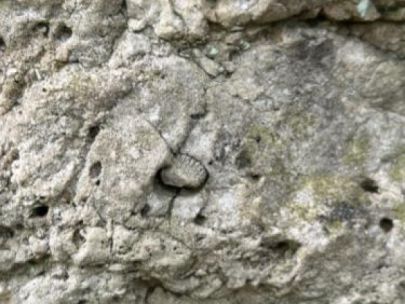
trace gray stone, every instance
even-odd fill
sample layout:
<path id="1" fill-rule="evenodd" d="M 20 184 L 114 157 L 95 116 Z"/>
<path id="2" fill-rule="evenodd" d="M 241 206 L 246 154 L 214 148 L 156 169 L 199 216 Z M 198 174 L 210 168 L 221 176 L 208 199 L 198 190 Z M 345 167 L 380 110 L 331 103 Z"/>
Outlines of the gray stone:
<path id="1" fill-rule="evenodd" d="M 111 303 L 292 304 L 402 304 L 405 297 L 405 102 L 405 5 L 403 0 L 338 1 L 330 0 L 193 0 L 64 0 L 0 0 L 0 303 L 57 304 Z"/>

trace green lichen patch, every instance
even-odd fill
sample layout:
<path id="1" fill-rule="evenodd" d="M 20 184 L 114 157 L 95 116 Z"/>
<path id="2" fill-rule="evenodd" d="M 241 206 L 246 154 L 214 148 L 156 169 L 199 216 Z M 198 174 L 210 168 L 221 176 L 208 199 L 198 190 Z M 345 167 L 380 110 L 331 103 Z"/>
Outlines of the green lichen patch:
<path id="1" fill-rule="evenodd" d="M 327 223 L 350 221 L 369 202 L 367 195 L 361 188 L 357 182 L 349 178 L 336 175 L 319 174 L 321 175 L 306 176 L 299 181 L 297 189 L 292 195 L 288 206 L 296 216 L 304 220 L 309 221 L 319 218 L 325 219 Z"/>
<path id="2" fill-rule="evenodd" d="M 306 135 L 308 135 L 309 130 L 314 127 L 316 123 L 316 119 L 314 115 L 312 113 L 308 112 L 302 112 L 300 113 L 290 113 L 286 116 L 285 121 L 286 126 L 290 129 L 294 137 L 294 138 L 301 139 L 305 138 Z"/>
<path id="3" fill-rule="evenodd" d="M 400 222 L 405 223 L 405 203 L 403 202 L 399 203 L 398 203 L 396 207 L 393 208 L 393 210 L 395 218 L 399 220 Z"/>
<path id="4" fill-rule="evenodd" d="M 346 165 L 351 166 L 363 166 L 368 156 L 371 145 L 370 138 L 368 134 L 363 132 L 357 136 L 353 137 L 348 143 L 343 160 Z"/>
<path id="5" fill-rule="evenodd" d="M 247 148 L 245 147 L 238 155 L 235 161 L 235 165 L 236 164 L 238 168 L 243 169 L 251 166 L 253 161 L 252 158 L 253 154 L 254 156 L 254 151 L 251 151 L 247 146 Z"/>
<path id="6" fill-rule="evenodd" d="M 392 163 L 391 170 L 390 168 L 389 174 L 392 179 L 393 180 L 397 182 L 404 182 L 405 180 L 405 153 L 396 158 Z"/>
<path id="7" fill-rule="evenodd" d="M 351 201 L 352 203 L 357 202 L 365 202 L 365 196 L 364 192 L 358 184 L 358 183 L 351 179 L 346 177 L 335 175 L 315 175 L 315 176 L 304 177 L 304 185 L 311 188 L 313 192 L 316 199 L 331 202 Z"/>
<path id="8" fill-rule="evenodd" d="M 294 201 L 292 201 L 287 205 L 291 212 L 300 219 L 301 219 L 305 221 L 310 222 L 314 220 L 319 217 L 320 213 L 322 213 L 320 209 L 310 204 L 302 204 L 298 202 Z"/>
<path id="9" fill-rule="evenodd" d="M 262 146 L 267 147 L 270 145 L 275 145 L 280 144 L 280 140 L 281 140 L 278 134 L 273 130 L 267 127 L 257 124 L 255 124 L 250 127 L 246 135 L 246 139 L 248 143 L 255 144 L 259 144 Z"/>
<path id="10" fill-rule="evenodd" d="M 235 160 L 236 165 L 241 169 L 251 168 L 260 166 L 260 164 L 264 163 L 270 164 L 274 163 L 275 166 L 269 165 L 263 166 L 269 170 L 275 167 L 279 167 L 280 163 L 279 161 L 273 162 L 272 158 L 281 153 L 283 144 L 278 134 L 271 129 L 260 125 L 253 125 L 248 130 L 242 143 L 241 149 Z"/>
<path id="11" fill-rule="evenodd" d="M 279 176 L 288 173 L 286 162 L 289 158 L 289 147 L 292 142 L 303 139 L 308 136 L 310 130 L 316 123 L 315 117 L 310 112 L 301 112 L 299 113 L 288 111 L 283 116 L 278 124 L 283 127 L 274 128 L 257 124 L 251 125 L 247 131 L 242 143 L 240 152 L 235 160 L 237 166 L 241 169 L 245 169 L 249 167 L 258 167 L 261 171 L 266 170 L 262 174 Z"/>
<path id="12" fill-rule="evenodd" d="M 326 223 L 326 227 L 327 231 L 331 234 L 335 234 L 341 231 L 344 227 L 344 225 L 342 221 L 338 220 L 331 220 Z"/>

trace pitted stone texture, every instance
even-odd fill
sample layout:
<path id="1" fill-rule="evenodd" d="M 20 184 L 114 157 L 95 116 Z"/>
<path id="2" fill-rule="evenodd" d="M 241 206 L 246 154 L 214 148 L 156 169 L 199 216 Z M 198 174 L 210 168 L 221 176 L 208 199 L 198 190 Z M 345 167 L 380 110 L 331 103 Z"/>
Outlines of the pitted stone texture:
<path id="1" fill-rule="evenodd" d="M 79 181 L 75 202 L 79 204 L 90 204 L 95 206 L 104 221 L 112 220 L 123 223 L 133 213 L 138 213 L 145 206 L 145 195 L 151 191 L 152 183 L 160 167 L 164 164 L 170 153 L 167 145 L 151 125 L 144 120 L 138 114 L 125 107 L 118 106 L 112 111 L 111 121 L 107 121 L 105 126 L 97 136 L 87 156 L 87 161 Z"/>
<path id="2" fill-rule="evenodd" d="M 87 303 L 152 303 L 353 304 L 358 303 L 401 304 L 404 298 L 405 180 L 405 67 L 403 59 L 403 1 L 269 1 L 96 0 L 54 1 L 0 0 L 0 303 L 82 304 Z"/>

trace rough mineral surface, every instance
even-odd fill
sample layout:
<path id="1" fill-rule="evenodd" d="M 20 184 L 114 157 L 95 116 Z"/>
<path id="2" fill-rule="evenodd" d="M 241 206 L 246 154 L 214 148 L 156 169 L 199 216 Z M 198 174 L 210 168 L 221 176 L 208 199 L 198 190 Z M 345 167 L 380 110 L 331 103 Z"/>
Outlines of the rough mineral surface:
<path id="1" fill-rule="evenodd" d="M 405 304 L 405 0 L 0 0 L 0 304 L 98 304 L 121 303 L 146 304 Z"/>

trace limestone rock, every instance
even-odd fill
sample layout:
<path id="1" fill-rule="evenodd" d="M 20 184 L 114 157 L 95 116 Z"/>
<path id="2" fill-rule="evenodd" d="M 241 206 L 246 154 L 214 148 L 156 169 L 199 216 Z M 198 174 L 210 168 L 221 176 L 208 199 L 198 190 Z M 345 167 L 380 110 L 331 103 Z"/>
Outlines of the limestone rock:
<path id="1" fill-rule="evenodd" d="M 0 303 L 57 304 L 113 303 L 254 304 L 403 304 L 405 296 L 405 124 L 405 2 L 401 0 L 215 0 L 39 0 L 0 0 Z"/>

